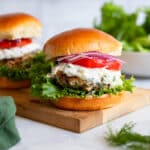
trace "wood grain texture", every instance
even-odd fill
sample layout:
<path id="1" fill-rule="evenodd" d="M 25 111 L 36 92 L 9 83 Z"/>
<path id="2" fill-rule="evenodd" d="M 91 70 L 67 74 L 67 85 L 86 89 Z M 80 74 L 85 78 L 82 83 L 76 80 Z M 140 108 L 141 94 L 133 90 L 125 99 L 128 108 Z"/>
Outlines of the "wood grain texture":
<path id="1" fill-rule="evenodd" d="M 111 120 L 119 117 L 126 114 L 137 110 L 141 108 L 150 104 L 150 90 L 143 89 L 139 88 L 136 88 L 133 93 L 127 93 L 124 97 L 124 101 L 121 103 L 112 108 L 102 110 L 94 111 L 72 111 L 62 110 L 57 108 L 53 106 L 48 102 L 37 100 L 32 99 L 30 96 L 29 91 L 28 89 L 20 90 L 0 90 L 0 96 L 13 96 L 14 99 L 17 107 L 17 115 L 25 117 L 34 120 L 45 123 L 65 129 L 80 133 L 94 127 L 107 122 Z"/>

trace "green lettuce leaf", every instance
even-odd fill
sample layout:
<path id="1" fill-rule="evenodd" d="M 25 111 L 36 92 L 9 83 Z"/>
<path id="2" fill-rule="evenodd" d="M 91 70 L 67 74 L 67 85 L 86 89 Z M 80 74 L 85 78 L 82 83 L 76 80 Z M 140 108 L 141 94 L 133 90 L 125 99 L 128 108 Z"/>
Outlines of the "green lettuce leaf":
<path id="1" fill-rule="evenodd" d="M 47 76 L 42 76 L 38 78 L 38 81 L 40 82 L 35 82 L 33 83 L 31 88 L 32 94 L 35 97 L 39 97 L 47 99 L 56 100 L 58 98 L 60 98 L 66 96 L 70 96 L 80 98 L 84 98 L 89 95 L 96 96 L 94 97 L 101 96 L 104 94 L 117 94 L 119 92 L 124 91 L 128 91 L 132 92 L 133 87 L 133 83 L 134 79 L 132 76 L 130 79 L 126 79 L 124 78 L 126 77 L 122 76 L 123 85 L 121 86 L 116 86 L 118 87 L 107 89 L 109 88 L 103 88 L 98 91 L 93 91 L 89 93 L 86 92 L 82 90 L 69 88 L 67 87 L 63 88 L 56 84 L 55 81 L 54 81 Z"/>
<path id="2" fill-rule="evenodd" d="M 15 80 L 19 80 L 28 79 L 28 69 L 24 68 L 11 68 L 5 65 L 1 66 L 0 67 L 0 77 L 7 77 L 8 79 Z"/>
<path id="3" fill-rule="evenodd" d="M 33 78 L 32 73 L 33 72 L 34 72 L 35 65 L 36 66 L 38 66 L 44 63 L 45 62 L 44 58 L 44 54 L 41 52 L 37 54 L 31 59 L 32 60 L 26 62 L 26 63 L 21 64 L 18 66 L 14 68 L 15 67 L 9 67 L 6 65 L 4 65 L 0 66 L 0 77 L 6 77 L 11 80 L 23 80 Z"/>

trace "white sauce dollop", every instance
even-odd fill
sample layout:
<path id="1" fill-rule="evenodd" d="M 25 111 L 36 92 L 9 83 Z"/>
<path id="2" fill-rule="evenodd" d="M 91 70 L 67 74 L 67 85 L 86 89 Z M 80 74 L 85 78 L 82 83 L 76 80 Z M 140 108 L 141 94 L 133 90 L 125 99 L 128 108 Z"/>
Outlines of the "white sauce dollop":
<path id="1" fill-rule="evenodd" d="M 7 59 L 16 58 L 24 56 L 25 54 L 32 53 L 38 51 L 40 47 L 39 45 L 35 43 L 31 43 L 31 44 L 26 45 L 22 47 L 16 47 L 8 49 L 3 49 L 1 50 L 0 48 L 0 60 Z"/>
<path id="2" fill-rule="evenodd" d="M 120 71 L 110 70 L 103 68 L 90 68 L 82 67 L 77 65 L 62 63 L 58 65 L 52 69 L 52 76 L 55 76 L 58 70 L 59 71 L 63 71 L 63 73 L 70 77 L 71 76 L 76 76 L 83 80 L 92 81 L 93 83 L 110 84 L 110 87 L 114 87 L 120 85 L 122 85 L 122 81 L 120 77 L 121 77 L 121 73 Z"/>

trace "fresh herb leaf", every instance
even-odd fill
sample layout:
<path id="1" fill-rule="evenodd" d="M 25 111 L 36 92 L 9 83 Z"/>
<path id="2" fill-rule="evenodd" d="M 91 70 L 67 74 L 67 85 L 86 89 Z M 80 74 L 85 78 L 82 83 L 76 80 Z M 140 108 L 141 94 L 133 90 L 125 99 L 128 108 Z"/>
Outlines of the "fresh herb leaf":
<path id="1" fill-rule="evenodd" d="M 150 8 L 146 8 L 144 11 L 146 15 L 145 22 L 144 21 L 143 26 L 147 33 L 150 34 Z"/>
<path id="2" fill-rule="evenodd" d="M 76 89 L 73 89 L 66 87 L 63 89 L 62 90 L 63 95 L 61 96 L 73 96 L 74 97 L 85 98 L 87 94 L 85 91 Z"/>
<path id="3" fill-rule="evenodd" d="M 150 34 L 150 7 L 144 8 L 138 8 L 135 12 L 131 13 L 130 14 L 125 11 L 122 6 L 117 5 L 112 2 L 106 2 L 102 7 L 100 10 L 101 16 L 101 20 L 98 24 L 95 20 L 94 25 L 94 27 L 97 29 L 102 30 L 110 34 L 119 40 L 123 42 L 123 50 L 129 51 L 148 52 L 150 51 L 150 46 L 149 39 L 148 35 Z M 136 23 L 138 22 L 138 18 L 140 14 L 141 13 L 142 13 L 146 15 L 145 20 L 140 24 Z"/>
<path id="4" fill-rule="evenodd" d="M 43 53 L 42 52 L 37 55 L 36 56 L 34 59 L 34 61 L 31 66 L 29 70 L 29 79 L 31 80 L 32 84 L 37 82 L 38 84 L 39 82 L 43 83 L 43 79 L 46 77 L 43 78 L 43 75 L 48 74 L 46 73 L 51 72 L 51 69 L 54 65 L 54 61 L 45 61 L 45 57 Z"/>
<path id="5" fill-rule="evenodd" d="M 35 83 L 33 83 L 31 88 L 32 94 L 33 96 L 37 97 L 41 97 L 46 99 L 49 98 L 54 99 L 58 98 L 62 96 L 62 91 L 54 84 L 53 83 L 49 77 L 42 75 L 44 76 L 40 76 L 36 78 L 36 82 L 34 79 Z"/>
<path id="6" fill-rule="evenodd" d="M 113 131 L 112 128 L 109 128 L 106 134 L 106 137 L 105 138 L 108 143 L 113 146 L 122 146 L 126 148 L 128 150 L 149 150 L 150 148 L 150 135 L 142 135 L 138 133 L 137 133 L 132 130 L 135 125 L 135 124 L 131 122 L 127 124 L 126 124 L 118 131 Z"/>

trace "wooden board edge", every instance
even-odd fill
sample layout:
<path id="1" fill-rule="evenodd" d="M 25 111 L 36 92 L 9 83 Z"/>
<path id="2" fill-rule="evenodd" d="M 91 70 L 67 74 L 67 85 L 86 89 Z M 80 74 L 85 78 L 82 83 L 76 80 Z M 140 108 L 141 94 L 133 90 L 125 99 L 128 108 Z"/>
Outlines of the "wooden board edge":
<path id="1" fill-rule="evenodd" d="M 52 115 L 46 114 L 42 112 L 40 112 L 40 117 L 36 114 L 39 114 L 39 111 L 35 109 L 34 110 L 34 111 L 27 110 L 25 105 L 24 107 L 23 107 L 17 104 L 16 103 L 17 109 L 17 113 L 15 113 L 19 116 L 30 119 L 32 120 L 41 122 L 47 124 L 57 127 L 68 130 L 75 132 L 80 133 L 80 121 L 79 119 L 64 117 L 66 116 L 61 116 L 61 120 L 59 115 L 55 114 L 55 116 Z M 58 118 L 59 122 L 55 120 L 57 118 Z M 29 116 L 30 113 L 30 118 Z M 69 124 L 68 122 L 69 119 Z M 55 117 L 55 119 L 53 118 Z"/>

